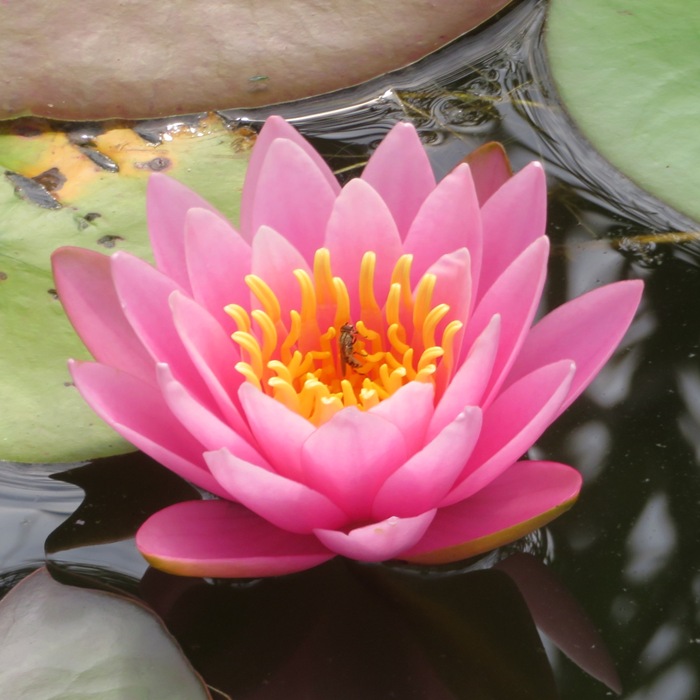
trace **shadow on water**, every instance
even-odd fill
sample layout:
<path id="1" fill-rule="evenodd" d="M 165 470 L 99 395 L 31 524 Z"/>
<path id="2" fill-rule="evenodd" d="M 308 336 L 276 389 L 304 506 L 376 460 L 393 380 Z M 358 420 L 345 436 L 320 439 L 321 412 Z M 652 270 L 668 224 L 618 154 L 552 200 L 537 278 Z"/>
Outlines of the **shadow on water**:
<path id="1" fill-rule="evenodd" d="M 648 196 L 610 166 L 578 134 L 556 99 L 542 45 L 546 3 L 525 0 L 471 37 L 463 38 L 422 62 L 337 95 L 267 109 L 223 112 L 220 117 L 232 124 L 258 124 L 270 113 L 282 113 L 307 134 L 345 180 L 355 175 L 380 139 L 397 120 L 410 119 L 419 128 L 437 173 L 442 176 L 476 146 L 490 140 L 503 141 L 516 170 L 535 158 L 544 161 L 550 187 L 549 235 L 554 246 L 544 304 L 551 308 L 593 287 L 617 279 L 640 276 L 647 281 L 643 305 L 623 347 L 588 390 L 540 440 L 532 455 L 575 464 L 584 474 L 585 486 L 577 506 L 549 527 L 552 568 L 598 626 L 619 668 L 625 700 L 691 700 L 700 697 L 700 671 L 696 660 L 700 640 L 700 386 L 700 271 L 696 224 Z M 2 572 L 11 572 L 42 561 L 44 538 L 81 503 L 83 491 L 71 485 L 46 479 L 47 467 L 22 469 L 0 464 L 0 514 L 3 520 Z M 562 699 L 593 700 L 612 694 L 546 644 Z M 139 576 L 138 565 L 123 562 L 123 549 L 94 548 L 91 556 L 106 568 Z M 329 632 L 321 625 L 317 637 L 325 643 Z M 13 583 L 9 573 L 3 577 L 7 587 Z"/>

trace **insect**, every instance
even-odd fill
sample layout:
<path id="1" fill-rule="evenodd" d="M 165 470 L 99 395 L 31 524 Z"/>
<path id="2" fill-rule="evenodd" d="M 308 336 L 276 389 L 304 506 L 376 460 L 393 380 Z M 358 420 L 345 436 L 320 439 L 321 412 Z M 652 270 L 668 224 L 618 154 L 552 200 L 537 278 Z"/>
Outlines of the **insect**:
<path id="1" fill-rule="evenodd" d="M 338 345 L 340 357 L 341 369 L 341 376 L 345 376 L 347 364 L 355 370 L 363 365 L 355 358 L 356 353 L 354 347 L 359 334 L 354 324 L 349 322 L 341 326 L 338 341 Z"/>

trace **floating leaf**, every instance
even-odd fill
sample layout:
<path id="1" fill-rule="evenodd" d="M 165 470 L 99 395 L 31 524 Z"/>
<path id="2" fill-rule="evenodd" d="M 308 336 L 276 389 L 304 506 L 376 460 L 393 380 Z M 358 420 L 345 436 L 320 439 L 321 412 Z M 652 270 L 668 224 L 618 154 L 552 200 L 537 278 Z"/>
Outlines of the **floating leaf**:
<path id="1" fill-rule="evenodd" d="M 304 0 L 238 0 L 234 2 L 171 0 L 165 7 L 142 1 L 106 5 L 98 0 L 87 0 L 77 5 L 37 1 L 21 12 L 13 3 L 0 3 L 0 74 L 12 77 L 4 83 L 0 118 L 30 114 L 66 119 L 142 118 L 288 101 L 353 85 L 411 63 L 478 25 L 505 7 L 511 0 L 443 0 L 438 6 L 431 0 L 322 0 L 310 4 Z"/>
<path id="2" fill-rule="evenodd" d="M 217 118 L 200 116 L 192 121 L 165 126 L 144 138 L 124 123 L 60 130 L 40 120 L 21 120 L 0 129 L 0 169 L 5 169 L 5 176 L 0 175 L 0 377 L 0 459 L 23 462 L 50 462 L 71 461 L 126 452 L 132 448 L 92 414 L 70 382 L 65 360 L 70 357 L 88 359 L 86 352 L 66 318 L 54 291 L 49 259 L 52 251 L 62 245 L 77 245 L 108 253 L 123 249 L 150 258 L 145 221 L 145 187 L 148 174 L 155 169 L 166 172 L 203 193 L 229 217 L 236 218 L 251 132 L 228 130 Z"/>
<path id="3" fill-rule="evenodd" d="M 700 221 L 700 167 L 700 141 L 697 137 L 698 104 L 696 87 L 700 79 L 700 53 L 697 49 L 700 32 L 700 13 L 697 6 L 684 0 L 669 0 L 663 3 L 622 0 L 552 0 L 548 21 L 546 41 L 552 73 L 565 106 L 590 142 L 613 164 L 639 185 L 684 213 Z"/>
<path id="4" fill-rule="evenodd" d="M 172 638 L 152 612 L 137 602 L 99 591 L 65 586 L 54 581 L 45 569 L 40 569 L 24 580 L 7 595 L 0 606 L 0 697 L 39 700 L 73 700 L 80 697 L 106 700 L 124 698 L 184 700 L 211 700 L 211 696 Z"/>

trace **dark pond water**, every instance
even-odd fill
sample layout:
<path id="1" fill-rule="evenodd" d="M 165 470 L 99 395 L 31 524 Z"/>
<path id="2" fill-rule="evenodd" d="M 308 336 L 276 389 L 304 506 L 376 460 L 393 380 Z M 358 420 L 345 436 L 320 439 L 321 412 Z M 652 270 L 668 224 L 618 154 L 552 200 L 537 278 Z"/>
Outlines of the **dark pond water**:
<path id="1" fill-rule="evenodd" d="M 345 178 L 353 175 L 376 143 L 397 119 L 411 119 L 421 131 L 437 173 L 442 175 L 477 145 L 489 140 L 503 141 L 516 170 L 535 158 L 544 162 L 550 183 L 549 234 L 554 245 L 545 305 L 554 307 L 592 287 L 618 279 L 641 277 L 647 281 L 643 305 L 624 345 L 586 393 L 548 431 L 531 454 L 576 465 L 586 482 L 575 509 L 516 548 L 536 555 L 580 605 L 605 642 L 621 679 L 624 700 L 692 700 L 700 698 L 700 431 L 700 247 L 681 234 L 697 227 L 639 190 L 597 156 L 570 124 L 549 81 L 542 42 L 543 2 L 523 2 L 474 37 L 463 39 L 422 63 L 337 96 L 276 108 L 308 135 Z M 169 500 L 184 498 L 183 487 L 131 455 L 71 477 L 90 491 L 83 509 L 49 539 L 46 556 L 63 571 L 80 570 L 96 581 L 136 590 L 162 614 L 207 682 L 240 698 L 550 698 L 593 700 L 615 695 L 545 641 L 546 661 L 521 600 L 501 572 L 487 568 L 503 555 L 470 564 L 474 571 L 421 574 L 398 567 L 360 567 L 337 562 L 316 571 L 275 581 L 231 583 L 175 580 L 147 570 L 128 536 L 145 515 Z M 76 510 L 84 495 L 80 487 L 50 478 L 52 465 L 21 466 L 0 464 L 0 572 L 5 589 L 45 558 L 44 540 Z M 267 111 L 224 113 L 226 120 L 259 122 Z M 150 488 L 143 485 L 145 469 L 154 470 Z"/>

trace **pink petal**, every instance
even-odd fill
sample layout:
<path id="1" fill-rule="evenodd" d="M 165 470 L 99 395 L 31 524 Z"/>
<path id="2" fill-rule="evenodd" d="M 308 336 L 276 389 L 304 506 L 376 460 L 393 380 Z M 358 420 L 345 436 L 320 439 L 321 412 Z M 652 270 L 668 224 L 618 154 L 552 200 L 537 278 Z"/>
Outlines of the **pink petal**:
<path id="1" fill-rule="evenodd" d="M 403 122 L 396 124 L 381 142 L 371 157 L 362 174 L 362 179 L 373 187 L 386 203 L 395 221 L 401 238 L 405 238 L 414 218 L 424 201 L 435 187 L 435 180 L 427 154 L 413 125 Z"/>
<path id="2" fill-rule="evenodd" d="M 185 254 L 185 218 L 188 210 L 195 207 L 209 210 L 222 219 L 226 220 L 210 203 L 181 183 L 163 174 L 155 173 L 149 177 L 147 189 L 147 222 L 151 244 L 158 269 L 166 275 L 174 279 L 186 291 L 191 292 Z"/>
<path id="3" fill-rule="evenodd" d="M 323 545 L 335 553 L 358 561 L 377 562 L 395 558 L 422 538 L 437 512 L 433 510 L 411 518 L 391 517 L 385 520 L 352 530 L 347 534 L 338 530 L 317 529 L 315 534 Z"/>
<path id="4" fill-rule="evenodd" d="M 374 502 L 372 513 L 375 518 L 382 519 L 393 515 L 401 517 L 411 517 L 435 508 L 450 490 L 465 465 L 478 438 L 482 423 L 481 409 L 475 407 L 467 408 L 440 432 L 437 437 L 390 475 L 381 487 Z"/>
<path id="5" fill-rule="evenodd" d="M 402 244 L 392 216 L 386 205 L 373 188 L 361 179 L 353 179 L 345 186 L 337 199 L 328 224 L 325 245 L 330 250 L 333 273 L 343 279 L 348 286 L 352 313 L 359 318 L 359 300 L 357 283 L 362 257 L 366 251 L 374 251 L 377 256 L 375 276 L 375 296 L 381 302 L 386 298 L 394 265 L 402 253 Z"/>
<path id="6" fill-rule="evenodd" d="M 206 408 L 193 397 L 182 384 L 175 379 L 166 363 L 158 363 L 157 368 L 158 382 L 164 399 L 169 409 L 180 422 L 206 450 L 215 450 L 225 447 L 238 457 L 261 466 L 266 465 L 265 461 L 257 450 L 251 444 L 217 416 Z"/>
<path id="7" fill-rule="evenodd" d="M 259 179 L 260 171 L 267 158 L 269 148 L 276 139 L 283 139 L 291 141 L 304 150 L 314 163 L 336 195 L 340 191 L 340 187 L 335 176 L 318 152 L 307 142 L 295 128 L 281 117 L 274 115 L 267 119 L 257 139 L 250 158 L 243 188 L 241 207 L 241 231 L 247 240 L 252 240 L 255 229 L 252 221 L 254 208 L 254 200 L 260 190 Z"/>
<path id="8" fill-rule="evenodd" d="M 203 381 L 225 421 L 238 433 L 248 441 L 252 441 L 252 436 L 246 422 L 242 416 L 237 396 L 238 387 L 244 382 L 242 375 L 235 369 L 235 365 L 240 359 L 239 349 L 214 318 L 199 304 L 178 291 L 171 293 L 169 300 L 173 323 L 180 340 L 194 367 Z"/>
<path id="9" fill-rule="evenodd" d="M 567 394 L 575 372 L 575 365 L 566 359 L 538 369 L 515 383 L 502 393 L 485 412 L 480 438 L 462 475 L 459 482 L 442 504 L 448 505 L 468 497 L 484 487 L 499 475 L 532 446 L 556 416 L 560 406 Z"/>
<path id="10" fill-rule="evenodd" d="M 641 298 L 643 283 L 639 280 L 618 282 L 598 288 L 559 307 L 540 320 L 530 331 L 506 380 L 507 386 L 538 367 L 566 358 L 575 362 L 577 369 L 568 396 L 560 408 L 559 413 L 566 409 L 585 388 L 609 358 L 623 337 L 633 318 Z"/>
<path id="11" fill-rule="evenodd" d="M 489 142 L 478 147 L 467 156 L 465 160 L 472 172 L 479 202 L 481 206 L 506 182 L 512 177 L 512 171 L 508 157 L 502 144 L 498 142 Z"/>
<path id="12" fill-rule="evenodd" d="M 433 413 L 434 388 L 431 383 L 410 382 L 368 411 L 372 414 L 379 416 L 390 422 L 400 430 L 404 438 L 407 454 L 411 455 L 420 449 L 425 443 L 425 435 Z"/>
<path id="13" fill-rule="evenodd" d="M 312 263 L 315 250 L 321 247 L 326 227 L 336 196 L 336 189 L 331 186 L 315 162 L 301 146 L 287 139 L 277 139 L 270 144 L 257 178 L 257 190 L 252 201 L 251 229 L 248 235 L 255 235 L 260 227 L 264 225 L 272 228 L 288 240 L 302 255 L 307 262 Z"/>
<path id="14" fill-rule="evenodd" d="M 310 269 L 300 252 L 286 239 L 274 230 L 266 226 L 262 226 L 254 236 L 252 246 L 253 253 L 252 262 L 252 272 L 266 282 L 275 294 L 280 303 L 282 311 L 282 319 L 285 324 L 289 316 L 289 311 L 293 309 L 297 310 L 301 309 L 301 294 L 299 284 L 293 273 L 296 269 L 304 270 L 309 273 Z M 260 304 L 256 302 L 251 305 L 257 308 Z"/>
<path id="15" fill-rule="evenodd" d="M 237 303 L 247 307 L 250 296 L 250 291 L 245 282 L 245 276 L 251 272 L 251 247 L 225 220 L 205 209 L 190 209 L 186 217 L 185 248 L 187 269 L 194 299 L 205 307 L 229 334 L 237 330 L 236 324 L 224 311 L 224 307 L 232 303 Z"/>
<path id="16" fill-rule="evenodd" d="M 309 534 L 316 528 L 335 528 L 343 526 L 348 520 L 347 515 L 325 496 L 304 485 L 238 458 L 225 449 L 214 452 L 210 452 L 204 455 L 211 472 L 224 489 L 236 500 L 258 515 L 281 529 L 300 534 Z"/>
<path id="17" fill-rule="evenodd" d="M 322 546 L 315 537 L 298 535 L 280 530 L 241 506 L 227 501 L 208 500 L 179 503 L 153 514 L 141 527 L 136 535 L 136 546 L 151 565 L 166 572 L 181 576 L 246 578 L 283 575 L 311 568 L 331 559 L 334 555 Z"/>
<path id="18" fill-rule="evenodd" d="M 581 485 L 581 475 L 569 466 L 552 462 L 521 461 L 516 463 L 496 480 L 468 499 L 439 511 L 427 533 L 418 544 L 401 557 L 408 561 L 424 564 L 436 564 L 457 561 L 488 551 L 518 539 L 548 523 L 570 508 L 577 498 Z"/>
<path id="19" fill-rule="evenodd" d="M 316 429 L 312 424 L 300 415 L 290 410 L 280 402 L 265 394 L 248 382 L 244 382 L 239 389 L 239 398 L 245 412 L 248 423 L 258 443 L 270 462 L 279 474 L 297 480 L 302 479 L 301 454 L 303 443 Z"/>
<path id="20" fill-rule="evenodd" d="M 501 326 L 499 347 L 491 378 L 486 393 L 485 406 L 492 401 L 511 367 L 529 330 L 540 300 L 546 276 L 549 242 L 545 235 L 530 245 L 503 273 L 479 302 L 469 323 L 463 343 L 462 353 L 468 349 L 496 314 L 501 315 Z"/>
<path id="21" fill-rule="evenodd" d="M 496 192 L 488 200 L 481 209 L 483 225 L 483 246 L 482 276 L 480 280 L 478 297 L 481 298 L 484 294 L 514 260 L 536 240 L 545 234 L 547 205 L 546 179 L 541 163 L 532 162 L 511 178 Z"/>
<path id="22" fill-rule="evenodd" d="M 109 257 L 86 249 L 70 247 L 61 247 L 52 254 L 53 273 L 60 300 L 71 323 L 94 358 L 101 363 L 126 371 L 147 381 L 154 381 L 154 362 L 126 319 L 112 281 Z"/>
<path id="23" fill-rule="evenodd" d="M 495 315 L 478 338 L 472 343 L 469 355 L 457 371 L 449 384 L 435 409 L 428 431 L 428 440 L 432 439 L 462 411 L 465 406 L 479 405 L 490 377 L 498 348 L 500 333 L 500 315 Z"/>
<path id="24" fill-rule="evenodd" d="M 337 413 L 327 422 L 313 432 L 303 444 L 301 456 L 301 466 L 304 482 L 312 488 L 325 494 L 353 518 L 361 519 L 367 517 L 378 489 L 384 481 L 407 457 L 405 443 L 401 433 L 394 425 L 380 417 L 353 407 L 347 407 Z"/>
<path id="25" fill-rule="evenodd" d="M 411 270 L 412 283 L 415 285 L 431 265 L 442 256 L 463 248 L 467 248 L 472 259 L 471 274 L 477 281 L 481 264 L 482 232 L 480 210 L 470 170 L 466 164 L 461 164 L 445 177 L 429 195 L 412 223 L 404 242 L 405 252 L 413 254 L 414 258 Z"/>
<path id="26" fill-rule="evenodd" d="M 119 370 L 96 363 L 79 363 L 72 361 L 68 364 L 75 383 L 83 398 L 97 414 L 127 440 L 175 473 L 202 488 L 220 495 L 226 493 L 212 477 L 205 465 L 203 457 L 203 445 L 192 436 L 173 415 L 157 389 L 133 376 Z"/>
<path id="27" fill-rule="evenodd" d="M 169 303 L 170 294 L 179 289 L 176 282 L 151 266 L 143 260 L 120 250 L 110 258 L 112 274 L 116 290 L 127 318 L 139 338 L 155 360 L 168 363 L 176 377 L 190 388 L 205 404 L 209 395 L 205 385 L 189 357 L 174 326 Z"/>

